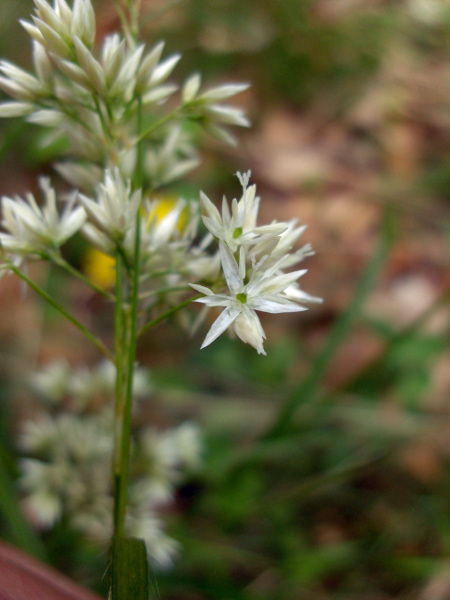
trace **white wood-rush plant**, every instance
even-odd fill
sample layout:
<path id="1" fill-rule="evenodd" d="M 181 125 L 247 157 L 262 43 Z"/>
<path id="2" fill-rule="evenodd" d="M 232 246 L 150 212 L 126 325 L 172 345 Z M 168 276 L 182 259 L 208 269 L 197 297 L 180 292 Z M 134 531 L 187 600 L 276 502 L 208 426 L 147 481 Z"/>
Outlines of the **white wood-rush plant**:
<path id="1" fill-rule="evenodd" d="M 242 110 L 224 101 L 248 88 L 246 84 L 228 84 L 203 90 L 200 74 L 194 74 L 178 87 L 170 79 L 180 57 L 177 53 L 163 58 L 163 42 L 150 49 L 140 40 L 139 23 L 140 0 L 114 0 L 123 30 L 98 40 L 95 12 L 90 0 L 58 1 L 34 0 L 34 15 L 21 23 L 32 39 L 34 72 L 30 73 L 5 60 L 0 63 L 0 87 L 12 98 L 0 104 L 0 117 L 18 117 L 47 129 L 46 141 L 63 140 L 65 151 L 54 168 L 73 190 L 59 199 L 48 177 L 39 179 L 42 197 L 2 198 L 1 271 L 17 275 L 85 335 L 113 365 L 115 375 L 112 474 L 113 489 L 111 595 L 114 600 L 147 597 L 146 557 L 140 541 L 127 537 L 127 506 L 132 406 L 137 340 L 145 331 L 195 301 L 205 304 L 199 320 L 206 318 L 209 307 L 223 309 L 205 337 L 204 348 L 228 329 L 263 355 L 265 334 L 256 312 L 279 313 L 305 310 L 301 303 L 320 301 L 301 290 L 298 280 L 305 271 L 294 267 L 313 251 L 308 243 L 301 248 L 296 244 L 304 229 L 293 221 L 258 225 L 259 198 L 249 173 L 238 174 L 243 194 L 229 204 L 224 197 L 220 211 L 203 192 L 198 202 L 179 199 L 163 210 L 155 191 L 192 171 L 199 163 L 192 123 L 226 144 L 236 142 L 229 128 L 250 125 Z M 103 296 L 114 306 L 114 345 L 110 348 L 28 274 L 27 261 L 47 261 L 65 270 Z M 80 232 L 93 247 L 114 259 L 115 284 L 109 290 L 71 265 L 61 253 L 61 246 Z"/>

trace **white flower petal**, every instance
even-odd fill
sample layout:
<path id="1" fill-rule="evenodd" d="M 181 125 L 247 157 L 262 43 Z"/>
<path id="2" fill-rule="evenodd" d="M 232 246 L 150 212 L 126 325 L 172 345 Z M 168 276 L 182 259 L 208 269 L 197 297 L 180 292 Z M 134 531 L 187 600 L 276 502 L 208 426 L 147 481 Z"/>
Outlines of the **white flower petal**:
<path id="1" fill-rule="evenodd" d="M 237 317 L 239 313 L 239 310 L 231 307 L 228 307 L 223 311 L 213 324 L 210 329 L 201 347 L 203 348 L 209 345 L 219 337 L 233 322 Z"/>
<path id="2" fill-rule="evenodd" d="M 191 287 L 197 291 L 204 294 L 208 296 L 214 296 L 214 293 L 208 288 L 202 285 L 196 284 L 192 284 L 191 282 L 190 287 Z"/>
<path id="3" fill-rule="evenodd" d="M 307 310 L 307 308 L 294 303 L 292 303 L 285 299 L 283 303 L 283 298 L 280 298 L 280 301 L 263 297 L 259 298 L 252 299 L 251 304 L 252 309 L 273 314 L 276 314 L 288 312 L 298 312 L 302 311 Z"/>
<path id="4" fill-rule="evenodd" d="M 243 288 L 243 282 L 239 272 L 238 266 L 234 257 L 228 247 L 221 241 L 219 242 L 220 252 L 220 257 L 222 266 L 227 283 L 228 286 L 233 295 L 237 293 Z"/>
<path id="5" fill-rule="evenodd" d="M 228 84 L 216 87 L 201 94 L 199 98 L 204 101 L 211 102 L 215 102 L 220 101 L 246 90 L 251 86 L 247 83 L 242 84 Z"/>

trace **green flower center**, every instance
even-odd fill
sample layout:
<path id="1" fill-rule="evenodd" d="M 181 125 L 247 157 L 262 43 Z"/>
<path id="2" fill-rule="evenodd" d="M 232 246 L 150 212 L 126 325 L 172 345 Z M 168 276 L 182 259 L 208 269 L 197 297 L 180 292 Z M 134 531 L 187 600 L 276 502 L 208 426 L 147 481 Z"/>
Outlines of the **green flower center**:
<path id="1" fill-rule="evenodd" d="M 242 235 L 243 229 L 242 227 L 238 227 L 234 229 L 233 234 L 233 239 L 237 239 L 238 237 Z"/>
<path id="2" fill-rule="evenodd" d="M 242 303 L 242 304 L 246 304 L 247 300 L 247 294 L 243 293 L 240 293 L 236 294 L 236 299 Z"/>

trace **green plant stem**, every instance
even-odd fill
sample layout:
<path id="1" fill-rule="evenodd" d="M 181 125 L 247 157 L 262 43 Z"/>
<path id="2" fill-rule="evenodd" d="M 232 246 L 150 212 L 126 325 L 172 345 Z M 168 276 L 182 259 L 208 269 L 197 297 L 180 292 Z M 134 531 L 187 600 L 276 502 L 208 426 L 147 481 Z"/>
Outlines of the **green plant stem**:
<path id="1" fill-rule="evenodd" d="M 104 138 L 104 142 L 105 142 L 107 146 L 108 154 L 115 159 L 115 155 L 112 154 L 113 148 L 112 150 L 111 128 L 105 120 L 98 97 L 95 93 L 92 96 L 96 109 L 96 112 L 100 120 Z"/>
<path id="2" fill-rule="evenodd" d="M 306 478 L 295 485 L 288 486 L 269 493 L 267 497 L 260 499 L 259 508 L 265 508 L 277 505 L 283 505 L 298 498 L 304 499 L 317 493 L 329 486 L 333 486 L 341 484 L 356 476 L 360 472 L 365 470 L 370 466 L 378 463 L 384 460 L 388 455 L 388 451 L 380 451 L 369 452 L 364 456 L 348 459 L 333 467 L 327 472 Z"/>
<path id="3" fill-rule="evenodd" d="M 123 535 L 123 521 L 120 515 L 119 504 L 118 500 L 122 495 L 122 487 L 127 484 L 123 479 L 123 475 L 121 461 L 121 453 L 125 398 L 124 378 L 125 374 L 124 370 L 125 338 L 123 296 L 123 258 L 121 252 L 116 252 L 116 298 L 114 322 L 116 368 L 115 405 L 114 432 L 114 447 L 113 468 L 114 490 L 114 533 L 117 537 Z"/>
<path id="4" fill-rule="evenodd" d="M 45 300 L 49 304 L 62 315 L 80 331 L 90 342 L 94 344 L 97 348 L 105 357 L 114 362 L 114 356 L 99 338 L 98 338 L 93 334 L 81 323 L 42 288 L 26 275 L 9 260 L 7 260 L 8 268 L 14 273 Z"/>
<path id="5" fill-rule="evenodd" d="M 116 297 L 115 320 L 115 342 L 117 371 L 116 376 L 116 401 L 114 455 L 114 480 L 115 484 L 114 507 L 114 534 L 116 538 L 124 535 L 124 526 L 126 509 L 130 451 L 131 431 L 131 418 L 133 394 L 133 379 L 136 354 L 139 299 L 140 252 L 141 234 L 141 211 L 137 209 L 136 218 L 133 262 L 131 266 L 125 264 L 123 255 L 119 250 L 116 254 Z M 143 158 L 142 149 L 138 149 L 138 158 L 134 183 L 137 188 L 141 187 L 143 174 L 142 164 Z M 125 268 L 128 277 L 127 286 L 127 301 L 125 306 L 123 295 L 124 285 L 122 277 Z M 142 101 L 138 103 L 138 131 L 142 126 Z"/>
<path id="6" fill-rule="evenodd" d="M 0 447 L 0 512 L 8 526 L 10 533 L 12 542 L 20 548 L 30 554 L 42 560 L 47 560 L 45 548 L 36 534 L 28 524 L 23 515 L 20 509 L 20 505 L 9 473 L 4 458 L 6 451 L 2 444 Z"/>
<path id="7" fill-rule="evenodd" d="M 144 131 L 140 134 L 136 141 L 140 142 L 143 141 L 146 137 L 155 131 L 155 130 L 169 122 L 177 118 L 181 108 L 178 108 L 173 111 L 164 117 L 157 121 L 151 125 Z"/>
<path id="8" fill-rule="evenodd" d="M 130 25 L 123 9 L 119 1 L 117 0 L 113 0 L 115 7 L 122 25 L 123 30 L 128 43 L 130 47 L 133 47 L 134 37 L 130 29 Z"/>
<path id="9" fill-rule="evenodd" d="M 137 146 L 137 155 L 135 175 L 134 180 L 134 184 L 136 189 L 142 188 L 143 183 L 144 161 L 144 148 L 143 139 L 144 138 L 140 137 Z M 142 131 L 143 125 L 143 112 L 142 97 L 139 95 L 137 98 L 137 125 L 138 131 Z"/>
<path id="10" fill-rule="evenodd" d="M 149 322 L 139 329 L 137 334 L 139 338 L 144 332 L 145 332 L 158 324 L 173 314 L 177 312 L 191 303 L 202 296 L 202 294 L 198 294 L 184 301 L 178 305 L 169 309 L 156 318 Z"/>
<path id="11" fill-rule="evenodd" d="M 142 18 L 141 17 L 141 22 L 144 28 L 148 23 L 153 23 L 159 18 L 165 14 L 169 11 L 177 7 L 177 6 L 186 0 L 166 0 L 163 6 L 147 12 L 149 13 Z"/>
<path id="12" fill-rule="evenodd" d="M 141 6 L 141 0 L 128 0 L 128 10 L 130 18 L 130 32 L 134 40 L 138 42 L 139 36 L 139 17 Z"/>
<path id="13" fill-rule="evenodd" d="M 137 324 L 139 297 L 139 261 L 140 239 L 140 210 L 136 217 L 136 231 L 134 261 L 134 268 L 132 274 L 130 296 L 130 303 L 127 309 L 123 325 L 125 331 L 126 345 L 123 355 L 125 371 L 123 404 L 122 404 L 121 423 L 115 426 L 120 429 L 120 446 L 117 450 L 120 454 L 120 484 L 118 488 L 118 497 L 115 497 L 117 521 L 116 535 L 123 535 L 127 497 L 131 428 L 131 417 L 133 394 L 133 381 L 137 339 Z"/>

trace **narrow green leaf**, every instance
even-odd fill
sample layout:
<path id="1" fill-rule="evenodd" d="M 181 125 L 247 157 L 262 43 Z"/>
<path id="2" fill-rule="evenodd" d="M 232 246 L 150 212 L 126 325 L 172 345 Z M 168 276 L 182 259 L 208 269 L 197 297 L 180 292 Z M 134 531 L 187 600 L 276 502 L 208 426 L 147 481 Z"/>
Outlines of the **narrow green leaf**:
<path id="1" fill-rule="evenodd" d="M 39 539 L 26 521 L 21 511 L 12 481 L 3 460 L 3 448 L 0 452 L 0 513 L 4 518 L 8 526 L 11 541 L 19 548 L 41 560 L 45 560 L 46 554 L 44 549 Z"/>
<path id="2" fill-rule="evenodd" d="M 148 600 L 149 596 L 149 590 L 148 567 L 145 544 L 143 540 L 135 538 L 118 537 L 114 536 L 112 546 L 111 587 L 111 600 Z"/>

